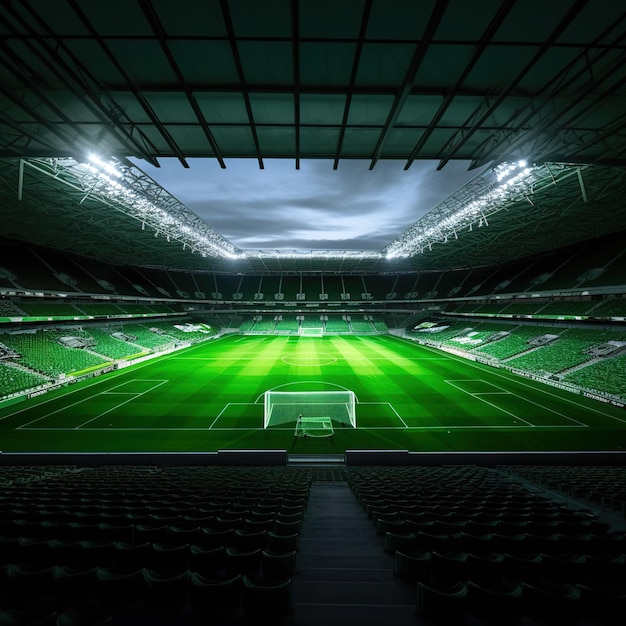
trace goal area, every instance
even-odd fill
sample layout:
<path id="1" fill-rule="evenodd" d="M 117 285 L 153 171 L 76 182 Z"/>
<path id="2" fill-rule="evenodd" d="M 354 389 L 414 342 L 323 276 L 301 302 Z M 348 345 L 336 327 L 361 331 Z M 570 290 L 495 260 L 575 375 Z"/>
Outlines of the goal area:
<path id="1" fill-rule="evenodd" d="M 269 390 L 264 393 L 264 428 L 286 423 L 294 423 L 303 418 L 327 418 L 335 423 L 356 428 L 356 400 L 354 392 L 348 390 L 336 391 L 320 391 L 290 392 Z"/>

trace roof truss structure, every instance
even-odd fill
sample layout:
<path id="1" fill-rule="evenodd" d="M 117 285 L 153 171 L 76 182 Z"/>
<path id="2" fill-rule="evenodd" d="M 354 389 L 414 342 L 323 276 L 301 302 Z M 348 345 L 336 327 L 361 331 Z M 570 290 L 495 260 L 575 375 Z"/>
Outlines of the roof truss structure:
<path id="1" fill-rule="evenodd" d="M 472 160 L 474 166 L 529 157 L 533 160 L 624 164 L 626 49 L 626 14 L 614 1 L 562 0 L 544 12 L 533 2 L 489 0 L 477 7 L 444 0 L 414 3 L 361 0 L 339 3 L 328 0 L 275 0 L 271 2 L 212 0 L 187 3 L 185 12 L 169 0 L 110 0 L 106 3 L 20 1 L 6 2 L 0 19 L 0 102 L 0 156 L 81 156 L 93 150 L 120 158 L 134 156 L 156 164 L 159 157 L 177 157 L 185 167 L 190 157 L 212 157 L 224 168 L 228 158 L 254 158 L 262 168 L 264 158 L 292 158 L 297 169 L 301 158 L 349 159 L 368 159 L 372 168 L 381 159 L 402 159 L 407 169 L 415 159 L 437 159 L 443 168 L 450 159 Z"/>
<path id="2" fill-rule="evenodd" d="M 185 168 L 190 158 L 209 157 L 225 169 L 229 159 L 254 159 L 262 169 L 267 158 L 291 159 L 298 169 L 302 159 L 330 159 L 337 169 L 345 159 L 365 159 L 373 169 L 381 159 L 396 160 L 407 170 L 418 159 L 436 160 L 440 169 L 452 160 L 469 160 L 473 169 L 526 159 L 548 177 L 546 167 L 556 176 L 531 201 L 511 199 L 480 226 L 480 220 L 414 249 L 408 256 L 389 254 L 396 241 L 380 252 L 348 251 L 340 255 L 309 251 L 235 251 L 241 271 L 384 271 L 445 268 L 497 262 L 624 227 L 624 168 L 626 164 L 626 12 L 613 0 L 555 0 L 546 11 L 538 0 L 486 0 L 473 7 L 450 0 L 356 0 L 344 3 L 333 0 L 198 0 L 185 3 L 185 10 L 169 0 L 109 0 L 105 2 L 15 0 L 3 4 L 0 23 L 0 208 L 4 235 L 106 258 L 114 251 L 116 262 L 232 272 L 222 257 L 195 255 L 184 241 L 138 225 L 136 216 L 69 185 L 60 174 L 66 159 L 82 164 L 92 151 L 124 163 L 132 156 L 158 166 L 160 158 L 176 157 Z M 477 180 L 428 214 L 426 221 L 444 220 L 465 195 L 483 190 L 489 181 Z M 133 182 L 142 193 L 154 193 L 179 218 L 193 224 L 193 216 L 139 176 Z M 227 248 L 231 244 L 202 223 L 193 227 Z M 423 223 L 415 225 L 400 237 L 407 243 Z M 70 220 L 72 230 L 58 227 Z M 33 163 L 48 164 L 36 172 Z"/>

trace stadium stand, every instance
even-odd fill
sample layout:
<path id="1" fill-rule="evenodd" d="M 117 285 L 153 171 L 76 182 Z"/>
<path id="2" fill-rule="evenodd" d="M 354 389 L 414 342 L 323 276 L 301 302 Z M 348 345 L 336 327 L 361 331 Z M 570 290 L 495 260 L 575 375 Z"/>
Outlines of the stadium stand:
<path id="1" fill-rule="evenodd" d="M 305 298 L 304 299 L 308 301 L 320 301 L 320 295 L 323 294 L 323 289 L 321 277 L 310 277 L 301 275 L 300 280 L 300 285 L 298 293 L 304 294 Z"/>
<path id="2" fill-rule="evenodd" d="M 2 531 L 0 617 L 5 623 L 9 616 L 29 609 L 32 622 L 45 614 L 54 614 L 55 620 L 69 610 L 95 612 L 103 617 L 134 618 L 136 624 L 155 618 L 155 611 L 187 624 L 200 617 L 216 616 L 216 605 L 207 601 L 227 592 L 226 581 L 234 581 L 230 587 L 231 599 L 221 598 L 222 619 L 244 620 L 248 616 L 278 620 L 292 610 L 291 593 L 300 523 L 307 504 L 311 481 L 309 473 L 281 468 L 255 468 L 178 467 L 162 469 L 146 466 L 80 468 L 71 466 L 14 472 L 12 468 L 0 469 L 0 524 Z M 33 593 L 34 588 L 41 590 L 43 577 L 49 578 L 48 594 Z M 278 595 L 269 589 L 281 587 L 284 600 L 277 603 Z M 218 585 L 211 594 L 210 584 Z"/>
<path id="3" fill-rule="evenodd" d="M 300 320 L 296 318 L 299 316 L 284 314 L 286 315 L 277 315 L 276 321 L 274 329 L 276 333 L 287 333 L 291 334 L 298 333 L 300 326 Z"/>
<path id="4" fill-rule="evenodd" d="M 502 620 L 502 579 L 508 579 L 517 588 L 514 613 L 517 622 L 523 615 L 534 620 L 550 622 L 554 604 L 534 602 L 536 595 L 531 589 L 550 589 L 560 585 L 569 585 L 580 593 L 587 585 L 608 590 L 608 586 L 623 584 L 626 572 L 622 555 L 624 545 L 623 524 L 614 527 L 589 509 L 586 503 L 568 503 L 562 498 L 554 497 L 521 480 L 509 480 L 516 468 L 506 468 L 502 471 L 476 467 L 425 468 L 383 468 L 378 467 L 351 471 L 348 480 L 351 489 L 378 532 L 384 539 L 384 549 L 395 556 L 395 575 L 417 585 L 416 609 L 419 615 L 431 620 L 437 589 L 441 594 L 437 604 L 440 620 L 443 613 L 450 619 L 450 611 L 459 611 L 460 624 L 473 617 L 483 617 L 485 594 L 476 595 L 477 600 L 446 608 L 441 602 L 452 603 L 449 588 L 470 589 L 468 598 L 479 589 L 493 589 L 492 603 L 498 598 L 498 620 Z M 576 605 L 586 616 L 596 611 L 579 600 Z M 518 468 L 524 477 L 535 478 L 533 468 Z M 608 562 L 618 564 L 613 569 Z"/>
<path id="5" fill-rule="evenodd" d="M 540 309 L 540 314 L 544 316 L 579 316 L 590 315 L 597 308 L 599 304 L 597 301 L 585 300 L 579 301 L 564 301 L 550 302 Z"/>
<path id="6" fill-rule="evenodd" d="M 603 467 L 502 465 L 490 468 L 472 465 L 391 467 L 287 467 L 107 465 L 85 466 L 0 467 L 0 540 L 1 618 L 29 613 L 31 621 L 52 614 L 58 625 L 69 612 L 143 624 L 155 619 L 155 610 L 166 623 L 193 624 L 199 619 L 219 619 L 221 623 L 298 623 L 307 617 L 328 619 L 351 604 L 350 614 L 364 624 L 368 613 L 384 611 L 395 624 L 407 619 L 464 624 L 505 619 L 534 625 L 554 622 L 555 602 L 537 602 L 537 596 L 560 587 L 571 589 L 576 614 L 594 625 L 612 623 L 615 608 L 624 609 L 620 590 L 626 581 L 624 522 L 621 516 L 624 469 Z M 46 594 L 31 593 L 45 579 L 50 583 Z M 340 585 L 347 599 L 331 592 Z"/>
<path id="7" fill-rule="evenodd" d="M 215 275 L 215 289 L 211 292 L 214 299 L 219 300 L 223 299 L 230 300 L 232 299 L 237 300 L 235 294 L 241 293 L 240 288 L 242 277 L 238 276 L 224 275 Z"/>
<path id="8" fill-rule="evenodd" d="M 110 332 L 106 330 L 97 328 L 89 327 L 84 333 L 95 341 L 95 345 L 91 348 L 93 352 L 98 353 L 109 359 L 124 359 L 142 353 L 142 350 L 123 341 L 112 336 Z"/>
<path id="9" fill-rule="evenodd" d="M 154 349 L 162 349 L 163 347 L 174 343 L 174 338 L 168 334 L 156 332 L 150 326 L 130 323 L 121 325 L 121 332 L 128 337 L 132 338 L 132 343 L 145 348 Z"/>
<path id="10" fill-rule="evenodd" d="M 349 276 L 322 276 L 321 281 L 322 287 L 319 293 L 327 293 L 329 301 L 339 301 L 350 300 L 351 296 L 351 291 L 355 294 L 358 292 L 355 289 L 351 288 L 351 284 L 356 282 Z M 359 288 L 358 294 L 360 295 L 362 289 Z"/>
<path id="11" fill-rule="evenodd" d="M 0 388 L 2 391 L 1 396 L 6 397 L 21 391 L 34 388 L 49 380 L 43 375 L 21 368 L 17 364 L 0 361 Z"/>
<path id="12" fill-rule="evenodd" d="M 256 332 L 271 332 L 273 333 L 276 327 L 277 321 L 274 317 L 270 316 L 260 316 L 256 316 L 256 317 L 253 329 Z"/>
<path id="13" fill-rule="evenodd" d="M 17 306 L 18 305 L 10 301 L 0 300 L 0 317 L 22 317 L 26 315 L 25 311 Z"/>
<path id="14" fill-rule="evenodd" d="M 592 309 L 590 310 L 589 315 L 596 317 L 619 317 L 623 318 L 626 317 L 626 299 L 622 298 L 616 298 L 614 299 L 606 300 L 599 303 Z"/>
<path id="15" fill-rule="evenodd" d="M 173 292 L 177 297 L 184 298 L 193 298 L 198 290 L 192 274 L 187 272 L 179 272 L 169 271 L 165 273 L 169 279 Z"/>
<path id="16" fill-rule="evenodd" d="M 239 288 L 239 293 L 243 293 L 243 300 L 249 301 L 262 300 L 263 297 L 258 298 L 261 293 L 264 297 L 262 286 L 262 277 L 258 276 L 243 276 Z"/>
<path id="17" fill-rule="evenodd" d="M 154 311 L 148 305 L 140 304 L 136 304 L 121 302 L 116 306 L 124 313 L 131 315 L 154 315 Z"/>
<path id="18" fill-rule="evenodd" d="M 496 342 L 490 343 L 477 349 L 482 353 L 486 354 L 501 360 L 508 359 L 533 348 L 528 343 L 537 338 L 555 333 L 554 327 L 530 326 L 525 326 L 521 325 L 511 328 L 502 328 L 509 333 Z"/>
<path id="19" fill-rule="evenodd" d="M 85 314 L 76 308 L 73 304 L 64 302 L 27 301 L 22 300 L 19 304 L 20 309 L 28 316 L 43 317 L 55 317 L 59 316 L 76 317 Z"/>
<path id="20" fill-rule="evenodd" d="M 624 334 L 619 331 L 609 331 L 578 329 L 567 329 L 558 335 L 558 340 L 544 347 L 540 347 L 521 356 L 507 361 L 510 366 L 535 372 L 543 372 L 556 373 L 578 365 L 592 358 L 592 354 L 585 352 L 590 348 L 612 340 L 619 341 L 624 341 Z"/>
<path id="21" fill-rule="evenodd" d="M 318 329 L 320 330 L 324 328 L 325 323 L 323 319 L 320 319 L 320 316 L 301 316 L 299 328 L 304 329 Z"/>
<path id="22" fill-rule="evenodd" d="M 352 315 L 350 321 L 350 328 L 353 332 L 358 333 L 371 333 L 373 329 L 372 324 L 368 316 L 362 316 Z"/>
<path id="23" fill-rule="evenodd" d="M 373 325 L 376 332 L 387 332 L 389 329 L 385 321 L 381 316 L 376 315 L 374 316 L 370 316 Z"/>
<path id="24" fill-rule="evenodd" d="M 351 328 L 351 323 L 345 318 L 350 317 L 345 315 L 341 317 L 337 316 L 329 317 L 329 319 L 325 321 L 325 329 L 327 333 L 346 333 L 350 332 Z"/>
<path id="25" fill-rule="evenodd" d="M 563 378 L 564 381 L 573 383 L 587 390 L 604 395 L 605 394 L 616 397 L 626 398 L 626 355 L 620 353 L 620 355 L 601 360 L 595 360 L 589 364 L 582 368 L 566 373 Z"/>
<path id="26" fill-rule="evenodd" d="M 104 366 L 107 364 L 107 360 L 90 353 L 80 348 L 66 347 L 58 342 L 63 333 L 50 330 L 39 330 L 32 332 L 0 335 L 2 343 L 19 354 L 18 363 L 47 376 L 55 377 Z"/>
<path id="27" fill-rule="evenodd" d="M 96 317 L 120 317 L 125 315 L 125 311 L 115 304 L 98 302 L 81 302 L 76 305 L 84 315 Z"/>
<path id="28" fill-rule="evenodd" d="M 205 323 L 185 321 L 180 321 L 180 323 L 173 323 L 169 321 L 157 321 L 149 323 L 151 331 L 167 335 L 179 341 L 189 342 L 206 339 L 209 336 L 215 335 L 216 331 L 209 325 Z"/>
<path id="29" fill-rule="evenodd" d="M 514 302 L 506 305 L 497 312 L 506 316 L 511 315 L 517 316 L 522 315 L 540 315 L 543 310 L 545 304 L 530 301 L 532 302 Z"/>

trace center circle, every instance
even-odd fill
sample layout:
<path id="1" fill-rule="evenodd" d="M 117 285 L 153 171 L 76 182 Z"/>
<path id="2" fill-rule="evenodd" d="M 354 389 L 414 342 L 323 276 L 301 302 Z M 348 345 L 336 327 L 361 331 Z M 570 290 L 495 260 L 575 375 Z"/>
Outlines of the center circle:
<path id="1" fill-rule="evenodd" d="M 331 355 L 323 353 L 308 356 L 306 355 L 297 355 L 285 356 L 281 359 L 285 364 L 298 367 L 308 367 L 330 365 L 337 362 L 337 358 Z"/>

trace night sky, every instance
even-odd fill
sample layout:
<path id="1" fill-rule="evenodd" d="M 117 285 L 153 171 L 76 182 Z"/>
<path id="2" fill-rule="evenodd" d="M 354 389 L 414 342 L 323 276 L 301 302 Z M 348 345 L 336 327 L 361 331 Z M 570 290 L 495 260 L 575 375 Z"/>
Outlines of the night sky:
<path id="1" fill-rule="evenodd" d="M 301 160 L 301 170 L 296 170 L 293 160 L 264 159 L 265 170 L 260 169 L 257 160 L 236 159 L 226 162 L 227 168 L 222 170 L 214 159 L 189 159 L 189 169 L 183 168 L 178 159 L 159 159 L 160 169 L 141 161 L 134 161 L 143 171 L 237 247 L 245 249 L 317 250 L 360 250 L 375 251 L 384 247 L 425 214 L 467 182 L 479 174 L 481 170 L 468 171 L 468 161 L 451 161 L 439 172 L 435 161 L 415 161 L 407 172 L 403 169 L 404 161 L 396 160 L 379 161 L 373 170 L 369 170 L 369 160 L 342 160 L 335 171 L 330 160 Z"/>

